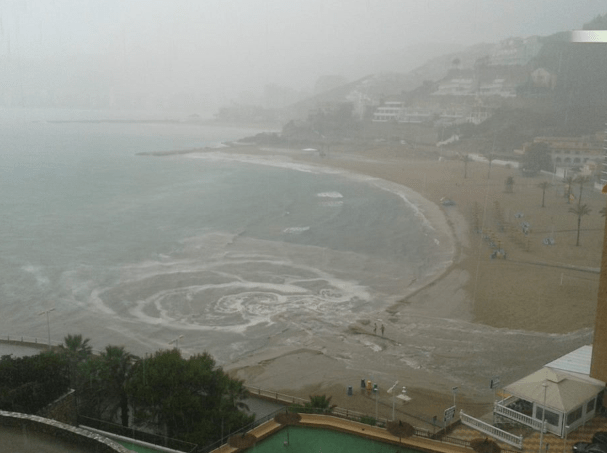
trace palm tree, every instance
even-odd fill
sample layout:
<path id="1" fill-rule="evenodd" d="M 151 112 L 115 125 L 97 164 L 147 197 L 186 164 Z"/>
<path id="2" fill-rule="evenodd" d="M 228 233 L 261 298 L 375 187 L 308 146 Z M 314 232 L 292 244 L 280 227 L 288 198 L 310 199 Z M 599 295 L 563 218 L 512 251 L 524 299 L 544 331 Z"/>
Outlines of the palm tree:
<path id="1" fill-rule="evenodd" d="M 581 218 L 585 215 L 589 215 L 591 211 L 591 209 L 585 204 L 581 205 L 578 205 L 569 209 L 569 213 L 573 213 L 578 216 L 577 227 L 577 235 L 576 246 L 579 246 L 580 229 L 581 223 Z"/>
<path id="2" fill-rule="evenodd" d="M 467 177 L 467 166 L 471 159 L 470 158 L 468 154 L 467 154 L 462 157 L 461 158 L 464 164 L 464 179 L 468 178 Z"/>
<path id="3" fill-rule="evenodd" d="M 546 207 L 545 206 L 545 193 L 547 189 L 551 187 L 551 185 L 548 181 L 544 181 L 540 183 L 539 182 L 538 187 L 542 189 L 542 208 Z"/>
<path id="4" fill-rule="evenodd" d="M 326 395 L 309 395 L 310 402 L 306 403 L 305 402 L 305 406 L 313 411 L 313 413 L 328 413 L 332 412 L 336 405 L 331 405 L 331 396 L 327 397 Z"/>
<path id="5" fill-rule="evenodd" d="M 487 154 L 486 153 L 485 157 L 488 161 L 489 166 L 488 169 L 488 177 L 486 178 L 490 179 L 490 174 L 492 162 L 495 158 L 495 156 L 491 153 Z"/>
<path id="6" fill-rule="evenodd" d="M 567 199 L 567 203 L 569 204 L 570 203 L 570 199 L 572 192 L 572 186 L 574 181 L 574 177 L 569 176 L 563 179 L 564 184 L 565 182 L 566 188 L 565 196 Z"/>
<path id="7" fill-rule="evenodd" d="M 580 186 L 580 192 L 578 200 L 578 205 L 580 205 L 581 204 L 583 188 L 584 184 L 590 181 L 590 177 L 585 175 L 578 175 L 575 179 L 574 181 L 578 183 Z"/>
<path id="8" fill-rule="evenodd" d="M 89 344 L 90 338 L 83 339 L 81 334 L 74 335 L 68 334 L 64 339 L 64 343 L 60 347 L 66 350 L 67 353 L 82 360 L 90 356 L 92 352 L 92 348 Z"/>
<path id="9" fill-rule="evenodd" d="M 64 343 L 60 347 L 62 351 L 67 357 L 68 361 L 70 385 L 74 388 L 77 384 L 76 379 L 76 372 L 78 365 L 88 359 L 92 353 L 92 348 L 89 343 L 90 339 L 86 338 L 84 340 L 81 334 L 74 335 L 68 334 L 64 339 Z"/>
<path id="10" fill-rule="evenodd" d="M 100 376 L 105 385 L 106 394 L 109 398 L 113 398 L 118 401 L 113 411 L 115 414 L 119 408 L 121 415 L 121 422 L 124 427 L 128 427 L 129 413 L 129 402 L 127 390 L 127 385 L 131 375 L 136 357 L 125 350 L 124 346 L 118 346 L 108 345 L 101 354 L 101 359 L 102 363 Z"/>

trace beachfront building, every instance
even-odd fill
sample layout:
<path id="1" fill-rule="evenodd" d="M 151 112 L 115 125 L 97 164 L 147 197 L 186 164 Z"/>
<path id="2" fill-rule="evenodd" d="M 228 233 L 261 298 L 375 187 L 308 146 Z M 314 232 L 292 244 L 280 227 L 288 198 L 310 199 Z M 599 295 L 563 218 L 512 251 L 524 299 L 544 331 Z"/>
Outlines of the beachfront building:
<path id="1" fill-rule="evenodd" d="M 491 51 L 488 61 L 488 66 L 523 66 L 530 62 L 539 52 L 542 46 L 541 38 L 537 36 L 531 36 L 526 38 L 514 37 L 506 39 L 497 44 Z"/>
<path id="2" fill-rule="evenodd" d="M 602 167 L 600 177 L 600 181 L 601 185 L 607 185 L 607 122 L 605 126 L 605 131 L 603 143 L 602 162 Z"/>
<path id="3" fill-rule="evenodd" d="M 566 437 L 568 433 L 582 425 L 595 416 L 601 404 L 605 389 L 605 382 L 590 377 L 592 350 L 593 346 L 589 345 L 580 348 L 548 364 L 541 369 L 505 387 L 504 391 L 510 396 L 495 404 L 494 411 L 495 416 L 515 421 L 539 431 L 545 423 L 545 430 L 561 437 Z"/>
<path id="4" fill-rule="evenodd" d="M 532 143 L 545 143 L 548 147 L 551 159 L 554 166 L 563 168 L 582 167 L 590 163 L 600 161 L 603 156 L 604 148 L 600 135 L 592 135 L 580 137 L 535 137 Z M 526 143 L 524 150 L 528 145 Z"/>
<path id="5" fill-rule="evenodd" d="M 397 122 L 399 118 L 404 107 L 402 102 L 394 101 L 389 101 L 378 107 L 374 113 L 372 121 L 375 122 Z"/>
<path id="6" fill-rule="evenodd" d="M 606 219 L 603 246 L 601 267 L 595 321 L 594 337 L 590 376 L 599 380 L 607 382 L 607 217 Z M 601 190 L 607 182 L 607 124 L 604 139 L 603 164 L 600 179 Z"/>

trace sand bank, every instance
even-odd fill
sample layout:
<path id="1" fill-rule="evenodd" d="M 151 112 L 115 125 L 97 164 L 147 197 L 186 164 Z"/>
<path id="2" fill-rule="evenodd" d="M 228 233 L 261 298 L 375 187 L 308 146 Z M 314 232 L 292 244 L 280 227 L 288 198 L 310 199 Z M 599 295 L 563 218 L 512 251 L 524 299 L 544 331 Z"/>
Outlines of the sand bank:
<path id="1" fill-rule="evenodd" d="M 406 387 L 413 401 L 396 407 L 402 417 L 410 416 L 419 421 L 438 415 L 453 402 L 452 387 L 458 387 L 458 404 L 474 415 L 489 409 L 494 394 L 488 388 L 489 380 L 498 374 L 506 385 L 556 357 L 590 341 L 595 309 L 604 219 L 597 212 L 606 204 L 603 197 L 586 186 L 583 201 L 592 208 L 592 214 L 582 219 L 581 245 L 576 247 L 577 217 L 567 211 L 571 206 L 563 196 L 563 183 L 555 180 L 545 195 L 545 207 L 541 207 L 542 191 L 536 185 L 549 177 L 522 178 L 517 170 L 483 163 L 468 163 L 465 177 L 463 162 L 408 157 L 404 148 L 386 146 L 373 149 L 333 148 L 324 159 L 312 152 L 237 146 L 220 152 L 277 157 L 291 161 L 345 170 L 408 187 L 418 194 L 413 196 L 434 228 L 442 228 L 451 239 L 452 264 L 433 282 L 411 282 L 400 301 L 329 336 L 290 331 L 271 339 L 269 346 L 259 353 L 224 367 L 251 385 L 303 397 L 313 393 L 330 393 L 339 406 L 374 413 L 376 401 L 360 391 L 360 379 L 370 379 L 385 390 L 397 380 Z M 388 394 L 380 392 L 378 408 L 385 415 L 391 414 L 392 402 Z M 490 259 L 492 250 L 485 236 L 507 252 L 507 259 Z M 506 193 L 505 179 L 511 175 L 515 180 L 512 193 Z M 375 322 L 386 326 L 385 336 L 373 332 Z M 446 197 L 455 201 L 455 206 L 443 206 L 441 200 Z M 522 233 L 521 222 L 528 222 L 530 233 Z M 554 238 L 554 245 L 543 245 L 545 237 Z M 348 385 L 356 389 L 353 396 L 345 395 Z"/>

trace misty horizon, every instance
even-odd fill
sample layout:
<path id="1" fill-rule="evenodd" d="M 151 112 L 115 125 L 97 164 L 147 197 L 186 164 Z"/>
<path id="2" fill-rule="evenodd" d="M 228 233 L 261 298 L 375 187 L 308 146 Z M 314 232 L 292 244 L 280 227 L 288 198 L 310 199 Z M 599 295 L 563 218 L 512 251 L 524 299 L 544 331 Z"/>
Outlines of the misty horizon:
<path id="1" fill-rule="evenodd" d="M 35 92 L 44 97 L 54 90 L 69 88 L 92 95 L 90 102 L 95 107 L 95 96 L 128 96 L 132 104 L 151 93 L 157 94 L 148 107 L 163 106 L 167 97 L 179 102 L 208 107 L 208 111 L 232 102 L 259 103 L 265 87 L 275 85 L 290 90 L 293 96 L 302 98 L 314 92 L 314 83 L 323 75 L 339 75 L 349 82 L 370 74 L 389 72 L 409 72 L 432 58 L 455 52 L 479 43 L 496 43 L 513 36 L 545 35 L 576 29 L 606 10 L 600 1 L 589 1 L 579 5 L 564 1 L 554 2 L 444 1 L 430 3 L 357 1 L 345 3 L 252 1 L 227 4 L 219 2 L 83 2 L 63 1 L 3 2 L 0 6 L 0 58 L 4 63 L 0 75 L 5 85 L 3 106 L 19 105 L 19 97 L 28 92 Z"/>

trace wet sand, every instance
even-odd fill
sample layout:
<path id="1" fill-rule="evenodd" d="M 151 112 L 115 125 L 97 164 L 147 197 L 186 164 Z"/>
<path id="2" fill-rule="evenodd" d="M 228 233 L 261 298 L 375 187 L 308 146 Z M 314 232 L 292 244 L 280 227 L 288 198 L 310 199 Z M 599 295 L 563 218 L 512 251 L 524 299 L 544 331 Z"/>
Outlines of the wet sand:
<path id="1" fill-rule="evenodd" d="M 397 391 L 406 386 L 411 402 L 395 404 L 397 414 L 420 424 L 436 415 L 440 421 L 444 409 L 453 404 L 453 387 L 458 387 L 456 397 L 458 407 L 473 415 L 480 415 L 488 411 L 494 398 L 488 381 L 499 375 L 503 386 L 537 369 L 557 357 L 591 341 L 597 292 L 604 219 L 598 212 L 605 204 L 605 197 L 586 186 L 582 200 L 592 208 L 592 214 L 583 218 L 580 246 L 576 246 L 577 217 L 567 211 L 572 207 L 563 196 L 564 184 L 555 179 L 545 195 L 545 207 L 541 208 L 542 192 L 536 185 L 550 176 L 523 178 L 518 170 L 496 165 L 470 162 L 464 179 L 464 164 L 460 161 L 443 161 L 411 155 L 401 146 L 384 146 L 368 149 L 332 147 L 328 156 L 321 158 L 317 153 L 239 146 L 222 149 L 226 153 L 265 155 L 327 167 L 333 167 L 386 180 L 411 188 L 423 198 L 420 202 L 428 213 L 437 207 L 443 214 L 430 216 L 434 227 L 447 229 L 454 243 L 453 263 L 446 271 L 421 288 L 411 281 L 401 301 L 353 323 L 346 329 L 336 332 L 287 331 L 270 339 L 269 346 L 253 355 L 223 367 L 249 385 L 301 397 L 319 393 L 330 395 L 339 406 L 372 414 L 389 417 L 392 411 L 392 398 L 385 391 L 398 380 Z M 369 379 L 380 385 L 378 401 L 360 390 L 360 379 Z M 483 236 L 489 236 L 507 252 L 507 259 L 490 259 L 492 250 Z M 513 193 L 505 193 L 505 179 L 514 176 Z M 529 222 L 531 230 L 526 237 L 521 231 L 521 221 Z M 374 323 L 385 325 L 385 334 L 373 331 Z M 443 196 L 452 199 L 456 206 L 442 206 Z M 543 238 L 551 236 L 556 245 L 543 245 Z M 354 388 L 353 396 L 347 396 L 348 385 Z M 484 235 L 474 230 L 483 226 Z"/>

